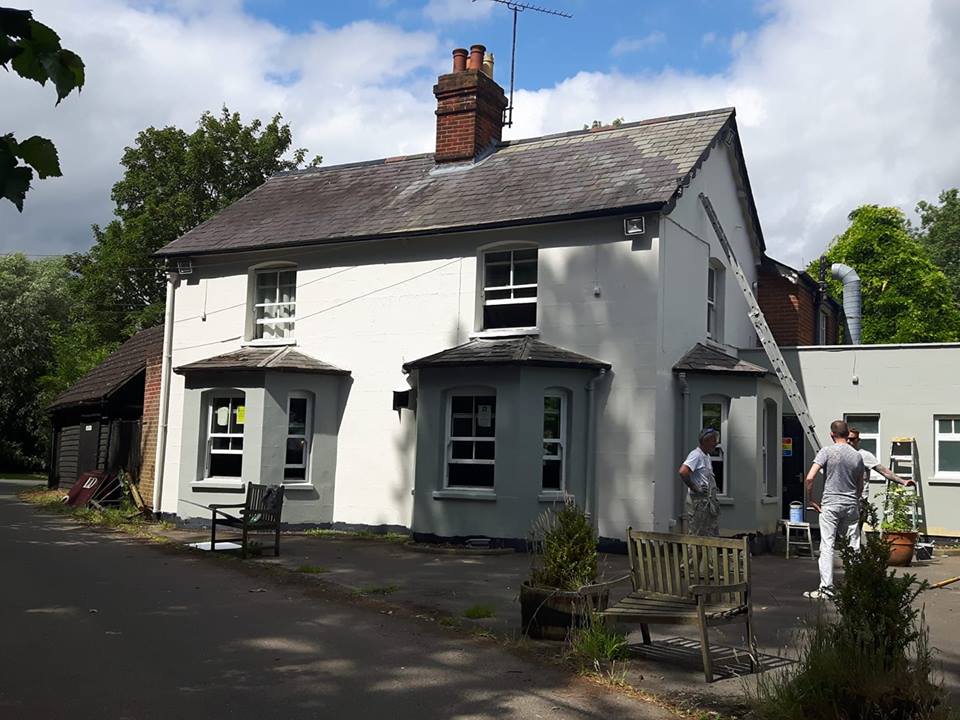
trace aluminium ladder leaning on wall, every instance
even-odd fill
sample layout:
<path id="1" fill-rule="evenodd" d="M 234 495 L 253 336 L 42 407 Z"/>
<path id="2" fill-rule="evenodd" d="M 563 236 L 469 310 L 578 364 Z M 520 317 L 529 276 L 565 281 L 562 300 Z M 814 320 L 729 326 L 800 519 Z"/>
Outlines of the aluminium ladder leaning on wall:
<path id="1" fill-rule="evenodd" d="M 769 359 L 774 372 L 779 380 L 790 404 L 793 408 L 801 424 L 807 441 L 813 448 L 815 453 L 820 450 L 821 445 L 815 431 L 814 423 L 801 392 L 788 367 L 762 312 L 758 302 L 726 236 L 709 199 L 704 193 L 699 193 L 699 199 L 711 223 L 735 277 L 748 305 L 748 316 Z M 805 496 L 805 508 L 808 500 Z"/>

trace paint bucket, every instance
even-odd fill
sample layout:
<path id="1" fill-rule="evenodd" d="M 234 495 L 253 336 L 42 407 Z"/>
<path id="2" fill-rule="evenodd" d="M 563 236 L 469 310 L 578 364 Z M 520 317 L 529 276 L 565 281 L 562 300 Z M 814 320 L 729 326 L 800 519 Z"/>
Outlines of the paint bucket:
<path id="1" fill-rule="evenodd" d="M 789 510 L 789 521 L 796 523 L 804 522 L 803 504 L 797 500 L 790 503 Z"/>

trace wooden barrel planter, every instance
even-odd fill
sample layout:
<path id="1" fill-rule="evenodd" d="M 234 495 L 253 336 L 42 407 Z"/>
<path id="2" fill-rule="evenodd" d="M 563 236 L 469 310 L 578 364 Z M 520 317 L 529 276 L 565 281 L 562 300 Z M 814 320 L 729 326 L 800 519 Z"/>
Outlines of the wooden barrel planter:
<path id="1" fill-rule="evenodd" d="M 918 536 L 918 532 L 888 532 L 884 532 L 884 537 L 890 544 L 890 554 L 888 562 L 888 566 L 903 567 L 910 566 L 912 562 L 917 541 Z"/>
<path id="2" fill-rule="evenodd" d="M 588 620 L 588 608 L 595 610 L 603 610 L 607 608 L 609 600 L 609 588 L 604 588 L 585 595 L 578 591 L 565 591 L 554 588 L 533 586 L 526 582 L 521 585 L 520 597 L 523 632 L 533 639 L 565 640 L 571 628 L 585 624 Z"/>

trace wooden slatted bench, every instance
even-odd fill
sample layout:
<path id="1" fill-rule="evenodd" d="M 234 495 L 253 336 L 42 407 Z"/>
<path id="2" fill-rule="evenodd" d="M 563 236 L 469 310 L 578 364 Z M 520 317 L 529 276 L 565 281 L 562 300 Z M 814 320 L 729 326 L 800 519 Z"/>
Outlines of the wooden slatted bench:
<path id="1" fill-rule="evenodd" d="M 246 496 L 244 504 L 213 504 L 206 507 L 212 511 L 210 551 L 214 551 L 217 542 L 216 531 L 218 525 L 241 529 L 242 534 L 241 547 L 241 556 L 246 558 L 248 550 L 248 537 L 251 532 L 274 532 L 274 555 L 279 556 L 280 526 L 284 492 L 283 486 L 248 483 Z M 240 509 L 239 517 L 226 513 L 223 509 Z"/>
<path id="2" fill-rule="evenodd" d="M 650 644 L 649 624 L 696 624 L 699 628 L 704 671 L 707 683 L 713 680 L 708 634 L 708 627 L 745 622 L 750 651 L 751 669 L 757 670 L 758 657 L 755 644 L 750 593 L 750 556 L 747 539 L 730 539 L 634 531 L 628 528 L 627 539 L 633 592 L 600 614 L 615 620 L 639 623 L 644 644 Z"/>

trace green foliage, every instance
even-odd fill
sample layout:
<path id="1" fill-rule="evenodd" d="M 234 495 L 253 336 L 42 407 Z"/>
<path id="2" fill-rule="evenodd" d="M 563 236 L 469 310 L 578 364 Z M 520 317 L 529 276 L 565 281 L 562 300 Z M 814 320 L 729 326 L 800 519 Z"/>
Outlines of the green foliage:
<path id="1" fill-rule="evenodd" d="M 613 119 L 609 126 L 605 125 L 601 120 L 595 120 L 590 124 L 583 124 L 583 130 L 596 129 L 607 127 L 618 127 L 622 125 L 624 121 L 624 117 L 618 117 Z"/>
<path id="2" fill-rule="evenodd" d="M 534 565 L 531 572 L 531 580 L 534 585 L 573 591 L 596 581 L 598 571 L 597 562 L 597 535 L 590 522 L 582 510 L 572 502 L 566 502 L 557 509 L 547 509 L 535 520 L 531 533 L 531 539 L 534 550 Z"/>
<path id="3" fill-rule="evenodd" d="M 59 36 L 49 27 L 33 19 L 30 11 L 0 7 L 0 66 L 7 70 L 11 69 L 21 77 L 38 82 L 42 87 L 49 80 L 55 85 L 58 105 L 73 89 L 81 90 L 85 80 L 84 63 L 75 53 L 61 47 Z M 48 139 L 34 135 L 23 141 L 17 141 L 13 134 L 0 135 L 0 196 L 10 200 L 21 211 L 35 171 L 40 179 L 62 176 L 56 146 Z"/>
<path id="4" fill-rule="evenodd" d="M 607 625 L 603 617 L 597 614 L 592 614 L 589 621 L 582 625 L 573 629 L 570 636 L 570 651 L 573 656 L 585 664 L 592 665 L 598 661 L 607 662 L 625 659 L 628 654 L 628 642 L 625 634 L 618 632 Z"/>
<path id="5" fill-rule="evenodd" d="M 960 190 L 955 188 L 942 191 L 939 197 L 939 205 L 922 201 L 917 204 L 917 211 L 922 221 L 917 237 L 927 249 L 933 261 L 943 270 L 949 281 L 956 301 L 960 304 Z"/>
<path id="6" fill-rule="evenodd" d="M 495 617 L 495 610 L 493 606 L 485 604 L 478 604 L 470 607 L 464 611 L 463 616 L 469 619 L 483 619 Z"/>
<path id="7" fill-rule="evenodd" d="M 888 483 L 885 501 L 885 515 L 881 523 L 881 529 L 885 532 L 909 532 L 915 530 L 913 523 L 913 514 L 917 501 L 916 495 L 903 486 L 893 483 Z"/>
<path id="8" fill-rule="evenodd" d="M 924 614 L 914 604 L 927 583 L 918 583 L 915 576 L 886 569 L 890 544 L 876 534 L 871 534 L 858 553 L 841 542 L 844 576 L 833 596 L 838 618 L 830 619 L 823 614 L 801 634 L 797 666 L 760 676 L 751 698 L 757 720 L 807 720 L 811 718 L 844 718 L 848 720 L 923 720 L 950 717 L 942 688 L 931 680 L 932 656 Z M 876 511 L 870 508 L 870 524 L 876 524 Z"/>
<path id="9" fill-rule="evenodd" d="M 151 257 L 153 253 L 259 186 L 272 174 L 302 166 L 307 150 L 295 149 L 290 160 L 282 159 L 292 145 L 292 132 L 278 114 L 265 126 L 258 118 L 247 124 L 224 106 L 219 116 L 204 112 L 195 131 L 188 133 L 176 127 L 149 128 L 139 133 L 132 147 L 125 148 L 121 161 L 125 174 L 112 188 L 116 219 L 104 226 L 94 226 L 95 245 L 88 253 L 73 255 L 69 260 L 71 269 L 79 275 L 79 292 L 98 337 L 107 342 L 121 341 L 136 331 L 162 321 L 165 286 L 164 265 Z M 311 164 L 319 164 L 319 156 Z"/>
<path id="10" fill-rule="evenodd" d="M 854 267 L 861 279 L 862 303 L 862 342 L 866 344 L 881 343 L 951 342 L 960 340 L 960 312 L 954 302 L 947 278 L 931 260 L 924 246 L 910 235 L 904 214 L 896 208 L 865 205 L 850 213 L 851 226 L 836 239 L 826 254 L 828 263 L 843 263 Z M 831 280 L 829 284 L 829 293 L 838 300 L 843 297 L 840 282 Z M 817 276 L 816 261 L 807 270 L 813 277 Z"/>
<path id="11" fill-rule="evenodd" d="M 329 571 L 327 567 L 323 566 L 306 564 L 302 564 L 295 569 L 295 572 L 306 574 L 321 574 Z"/>
<path id="12" fill-rule="evenodd" d="M 389 585 L 385 586 L 374 586 L 362 588 L 356 592 L 361 595 L 366 596 L 385 596 L 398 591 L 400 588 L 396 585 Z"/>

